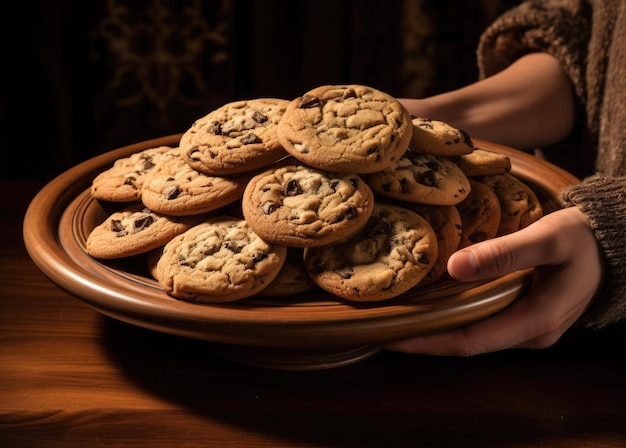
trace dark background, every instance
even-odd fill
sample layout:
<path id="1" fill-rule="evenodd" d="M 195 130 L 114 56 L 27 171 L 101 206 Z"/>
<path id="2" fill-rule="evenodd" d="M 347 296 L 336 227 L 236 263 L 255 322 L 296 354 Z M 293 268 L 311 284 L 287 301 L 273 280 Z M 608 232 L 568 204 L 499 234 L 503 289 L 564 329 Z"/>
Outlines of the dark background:
<path id="1" fill-rule="evenodd" d="M 1 21 L 3 66 L 1 114 L 2 150 L 0 178 L 48 180 L 79 162 L 106 151 L 143 140 L 185 131 L 193 121 L 230 100 L 267 96 L 291 99 L 322 84 L 358 83 L 370 85 L 398 97 L 420 97 L 459 87 L 477 79 L 475 51 L 480 33 L 502 12 L 519 2 L 508 0 L 466 0 L 453 2 L 425 0 L 389 0 L 377 2 L 350 0 L 99 0 L 79 1 L 61 0 L 7 1 Z"/>

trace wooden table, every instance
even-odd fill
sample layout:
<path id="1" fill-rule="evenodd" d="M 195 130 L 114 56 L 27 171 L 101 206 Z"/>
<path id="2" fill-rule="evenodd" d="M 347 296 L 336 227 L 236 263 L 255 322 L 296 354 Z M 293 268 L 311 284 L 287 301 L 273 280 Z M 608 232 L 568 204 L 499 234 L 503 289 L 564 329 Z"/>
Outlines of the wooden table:
<path id="1" fill-rule="evenodd" d="M 215 355 L 206 343 L 154 332 L 106 318 L 51 283 L 30 260 L 22 243 L 22 218 L 28 204 L 42 182 L 0 182 L 0 371 L 0 447 L 223 447 L 418 447 L 626 447 L 626 326 L 618 325 L 600 334 L 572 330 L 554 348 L 538 351 L 511 351 L 465 359 L 404 355 L 384 352 L 353 365 L 329 370 L 302 372 L 265 370 L 237 364 Z"/>

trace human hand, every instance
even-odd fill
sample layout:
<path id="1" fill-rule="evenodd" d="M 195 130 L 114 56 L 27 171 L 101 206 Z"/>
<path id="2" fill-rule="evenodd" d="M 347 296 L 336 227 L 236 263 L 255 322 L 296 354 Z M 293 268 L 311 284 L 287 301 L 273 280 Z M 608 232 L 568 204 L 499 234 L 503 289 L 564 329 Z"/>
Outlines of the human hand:
<path id="1" fill-rule="evenodd" d="M 486 319 L 456 330 L 389 343 L 384 347 L 389 350 L 409 353 L 454 356 L 469 356 L 511 348 L 545 348 L 553 345 L 584 312 L 592 301 L 601 284 L 603 273 L 601 253 L 586 216 L 576 206 L 550 213 L 531 225 L 514 233 L 472 245 L 455 253 L 448 262 L 448 269 L 452 277 L 460 281 L 472 281 L 491 278 L 535 266 L 533 277 L 528 292 L 499 313 Z"/>

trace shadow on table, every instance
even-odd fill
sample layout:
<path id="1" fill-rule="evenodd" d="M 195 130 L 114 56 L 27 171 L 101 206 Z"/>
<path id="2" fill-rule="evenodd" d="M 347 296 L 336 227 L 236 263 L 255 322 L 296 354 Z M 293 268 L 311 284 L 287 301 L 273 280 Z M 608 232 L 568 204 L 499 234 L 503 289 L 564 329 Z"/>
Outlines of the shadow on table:
<path id="1" fill-rule="evenodd" d="M 102 317 L 102 341 L 113 362 L 144 390 L 187 410 L 243 429 L 267 434 L 300 443 L 328 446 L 446 446 L 534 446 L 534 442 L 552 440 L 563 445 L 581 435 L 592 441 L 594 434 L 608 435 L 623 442 L 625 436 L 626 408 L 626 370 L 622 361 L 626 346 L 626 327 L 617 327 L 600 335 L 582 331 L 569 333 L 554 348 L 538 351 L 517 350 L 463 359 L 405 355 L 385 352 L 353 365 L 327 370 L 296 372 L 259 369 L 237 364 L 213 354 L 208 343 L 154 332 Z"/>

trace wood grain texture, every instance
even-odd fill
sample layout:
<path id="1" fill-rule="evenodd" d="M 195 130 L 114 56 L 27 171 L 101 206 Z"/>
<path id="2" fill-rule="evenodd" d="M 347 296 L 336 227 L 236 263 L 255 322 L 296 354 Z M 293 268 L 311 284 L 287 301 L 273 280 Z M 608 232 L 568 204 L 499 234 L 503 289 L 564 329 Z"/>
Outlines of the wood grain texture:
<path id="1" fill-rule="evenodd" d="M 21 225 L 25 208 L 41 184 L 22 182 L 2 182 L 0 189 L 11 194 L 0 195 L 0 230 L 3 236 L 0 252 L 0 446 L 7 448 L 70 447 L 376 447 L 426 446 L 431 447 L 622 447 L 626 441 L 626 326 L 616 326 L 601 333 L 573 330 L 552 348 L 539 351 L 511 351 L 465 359 L 404 355 L 382 352 L 357 364 L 330 370 L 306 372 L 273 371 L 243 366 L 214 355 L 209 343 L 155 332 L 104 317 L 50 282 L 29 259 L 22 242 Z"/>

